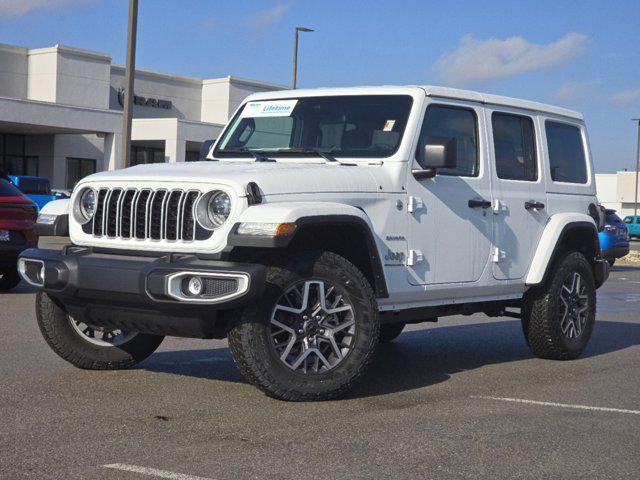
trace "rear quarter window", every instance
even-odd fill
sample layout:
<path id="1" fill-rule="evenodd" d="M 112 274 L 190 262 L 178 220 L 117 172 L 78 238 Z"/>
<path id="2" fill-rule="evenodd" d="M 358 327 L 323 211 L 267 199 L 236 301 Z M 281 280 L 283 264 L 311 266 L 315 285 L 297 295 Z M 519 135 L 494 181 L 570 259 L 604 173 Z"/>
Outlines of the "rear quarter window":
<path id="1" fill-rule="evenodd" d="M 545 125 L 551 176 L 553 181 L 560 182 L 586 184 L 588 179 L 586 161 L 586 156 L 580 128 L 576 126 L 553 121 L 546 121 Z"/>

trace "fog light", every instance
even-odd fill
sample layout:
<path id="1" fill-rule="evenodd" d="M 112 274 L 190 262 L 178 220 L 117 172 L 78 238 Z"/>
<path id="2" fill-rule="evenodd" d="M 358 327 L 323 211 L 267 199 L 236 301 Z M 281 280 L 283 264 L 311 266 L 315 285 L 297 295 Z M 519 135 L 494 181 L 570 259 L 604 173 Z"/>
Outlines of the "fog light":
<path id="1" fill-rule="evenodd" d="M 190 278 L 188 282 L 187 289 L 188 293 L 193 296 L 199 296 L 202 292 L 203 288 L 203 284 L 201 278 L 195 276 Z"/>

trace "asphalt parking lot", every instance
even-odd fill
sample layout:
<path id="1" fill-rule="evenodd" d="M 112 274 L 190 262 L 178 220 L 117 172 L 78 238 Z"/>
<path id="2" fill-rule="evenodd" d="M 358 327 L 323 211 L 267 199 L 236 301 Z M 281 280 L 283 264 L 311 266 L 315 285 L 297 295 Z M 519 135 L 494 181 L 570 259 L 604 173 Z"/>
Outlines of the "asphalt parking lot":
<path id="1" fill-rule="evenodd" d="M 639 478 L 640 459 L 640 267 L 616 266 L 608 283 L 599 292 L 598 323 L 585 357 L 569 363 L 533 359 L 524 341 L 518 320 L 495 320 L 478 314 L 471 317 L 450 317 L 434 325 L 412 327 L 394 343 L 382 347 L 370 372 L 349 398 L 338 401 L 303 404 L 285 403 L 269 399 L 246 383 L 235 368 L 224 341 L 166 339 L 158 352 L 134 370 L 115 372 L 78 371 L 51 352 L 39 334 L 33 313 L 34 293 L 26 286 L 0 296 L 0 409 L 0 479 L 123 479 L 168 478 L 178 480 L 323 477 L 328 478 L 564 478 Z"/>

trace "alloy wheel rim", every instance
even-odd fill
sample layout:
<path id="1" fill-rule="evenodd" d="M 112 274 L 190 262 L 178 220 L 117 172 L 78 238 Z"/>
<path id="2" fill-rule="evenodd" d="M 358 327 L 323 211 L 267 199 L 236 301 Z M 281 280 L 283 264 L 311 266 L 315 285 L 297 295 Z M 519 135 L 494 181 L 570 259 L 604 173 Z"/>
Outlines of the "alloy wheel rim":
<path id="1" fill-rule="evenodd" d="M 69 316 L 69 320 L 72 327 L 84 340 L 92 344 L 103 347 L 116 347 L 125 344 L 137 336 L 137 332 L 127 332 L 120 329 L 107 329 L 102 327 L 92 326 L 80 321 L 78 321 Z"/>
<path id="2" fill-rule="evenodd" d="M 354 310 L 346 293 L 336 286 L 325 280 L 305 280 L 292 285 L 279 298 L 272 312 L 269 325 L 269 337 L 271 346 L 282 363 L 292 370 L 304 374 L 318 374 L 328 372 L 344 361 L 353 348 L 356 330 Z"/>
<path id="3" fill-rule="evenodd" d="M 577 272 L 573 272 L 565 281 L 562 286 L 560 294 L 560 299 L 563 306 L 563 310 L 560 323 L 563 334 L 570 339 L 575 339 L 581 336 L 586 326 L 589 306 L 589 299 L 586 293 L 586 284 L 581 275 Z"/>

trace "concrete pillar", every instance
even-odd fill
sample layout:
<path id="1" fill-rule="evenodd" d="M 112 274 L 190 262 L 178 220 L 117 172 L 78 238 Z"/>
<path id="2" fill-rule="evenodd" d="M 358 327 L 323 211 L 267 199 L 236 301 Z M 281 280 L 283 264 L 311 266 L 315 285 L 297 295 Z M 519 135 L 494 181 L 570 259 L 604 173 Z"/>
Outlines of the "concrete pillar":
<path id="1" fill-rule="evenodd" d="M 104 157 L 103 168 L 110 171 L 122 168 L 121 146 L 122 138 L 121 134 L 114 133 L 110 133 L 105 135 L 104 144 Z"/>
<path id="2" fill-rule="evenodd" d="M 171 138 L 165 140 L 165 162 L 170 163 L 176 163 L 185 161 L 186 153 L 186 140 L 182 139 L 175 139 Z"/>

